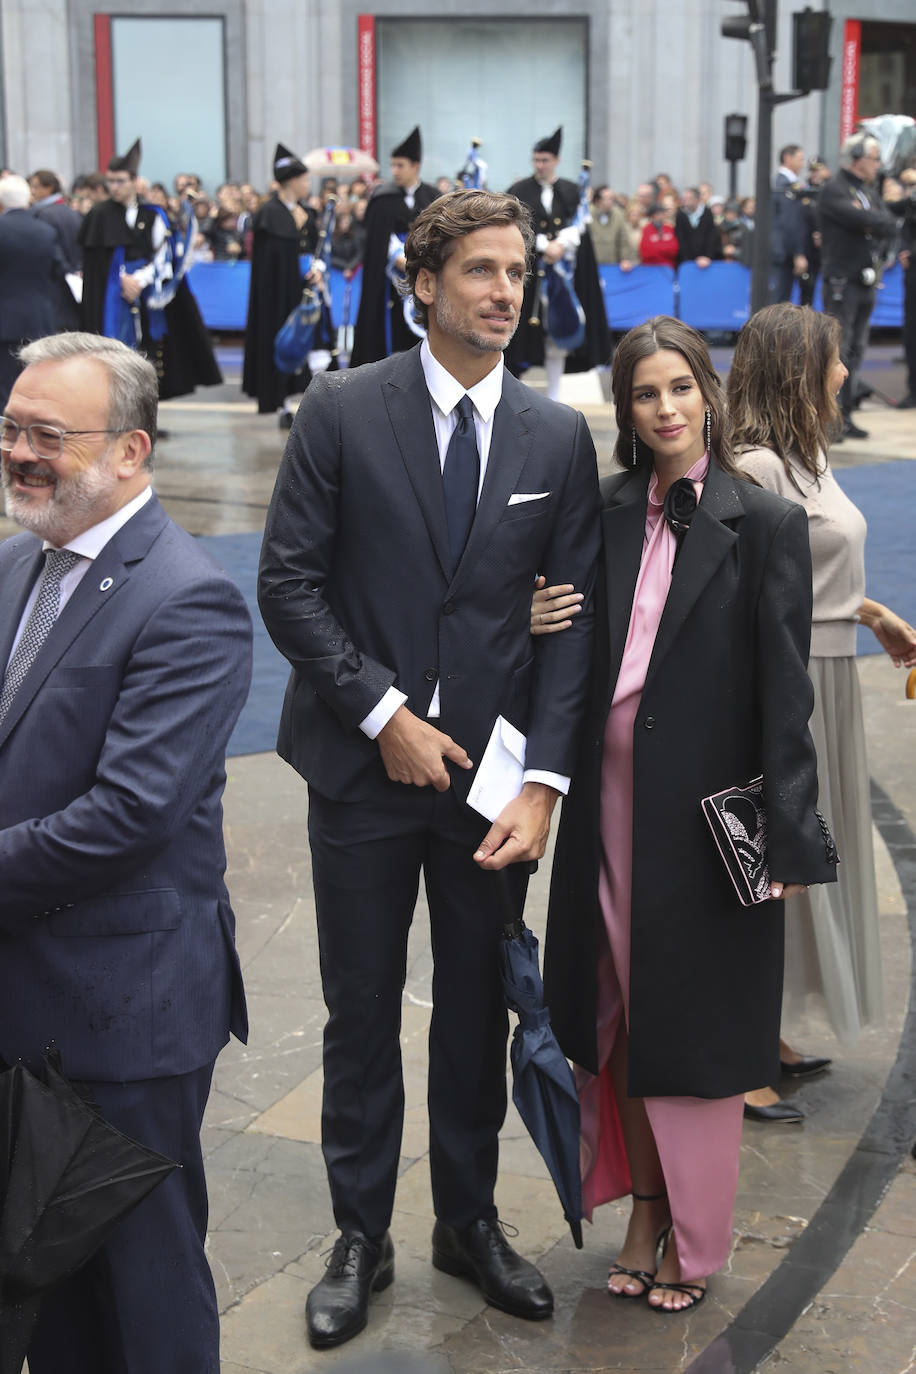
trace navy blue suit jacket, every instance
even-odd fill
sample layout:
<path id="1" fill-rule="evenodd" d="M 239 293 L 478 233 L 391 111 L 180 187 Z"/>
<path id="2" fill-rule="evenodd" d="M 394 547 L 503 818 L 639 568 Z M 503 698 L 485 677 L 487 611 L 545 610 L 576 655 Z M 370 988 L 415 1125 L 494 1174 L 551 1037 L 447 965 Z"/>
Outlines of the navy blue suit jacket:
<path id="1" fill-rule="evenodd" d="M 0 216 L 0 339 L 8 342 L 29 341 L 56 332 L 56 292 L 65 267 L 54 230 L 25 209 L 9 209 Z"/>
<path id="2" fill-rule="evenodd" d="M 164 512 L 155 496 L 113 536 L 68 600 L 0 726 L 0 1057 L 36 1061 L 49 1040 L 56 1040 L 69 1075 L 105 1081 L 139 1080 L 190 1071 L 215 1058 L 231 1030 L 242 1039 L 248 1030 L 231 911 L 224 880 L 221 797 L 227 739 L 248 692 L 251 667 L 251 622 L 237 585 Z M 27 533 L 0 543 L 0 668 L 5 669 L 15 631 L 42 562 L 40 540 Z"/>
<path id="3" fill-rule="evenodd" d="M 805 255 L 808 239 L 808 224 L 806 212 L 799 190 L 781 174 L 777 174 L 772 183 L 771 262 L 775 265 L 790 264 L 796 256 Z"/>
<path id="4" fill-rule="evenodd" d="M 378 746 L 357 728 L 392 684 L 406 694 L 408 709 L 424 718 L 438 679 L 442 726 L 479 763 L 497 715 L 506 717 L 527 735 L 527 768 L 569 775 L 573 766 L 591 655 L 591 592 L 599 540 L 597 471 L 594 448 L 584 418 L 566 406 L 547 401 L 506 372 L 494 420 L 488 463 L 474 523 L 457 570 L 451 571 L 443 487 L 431 407 L 418 347 L 377 363 L 317 377 L 306 392 L 292 429 L 267 518 L 260 573 L 259 603 L 268 631 L 292 667 L 280 727 L 278 750 L 317 791 L 336 800 L 361 800 L 388 783 Z M 552 583 L 571 582 L 587 593 L 583 611 L 566 633 L 531 639 L 530 597 L 539 571 Z M 463 798 L 473 775 L 455 769 L 454 785 Z"/>

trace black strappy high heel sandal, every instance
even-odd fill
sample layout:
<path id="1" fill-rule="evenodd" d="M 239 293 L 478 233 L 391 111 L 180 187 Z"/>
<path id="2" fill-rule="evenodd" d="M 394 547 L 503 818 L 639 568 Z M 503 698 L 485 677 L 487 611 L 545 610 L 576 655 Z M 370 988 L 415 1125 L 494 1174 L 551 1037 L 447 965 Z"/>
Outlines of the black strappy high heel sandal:
<path id="1" fill-rule="evenodd" d="M 611 1265 L 608 1275 L 608 1280 L 618 1274 L 637 1281 L 642 1285 L 640 1292 L 634 1293 L 608 1286 L 608 1294 L 613 1298 L 636 1300 L 646 1297 L 655 1283 L 656 1274 L 652 1272 L 629 1268 L 618 1263 Z M 630 1194 L 635 1200 L 650 1202 L 666 1198 L 665 1192 L 653 1195 L 643 1195 L 634 1191 Z M 662 1228 L 656 1240 L 655 1249 L 656 1253 L 671 1228 L 669 1223 Z"/>

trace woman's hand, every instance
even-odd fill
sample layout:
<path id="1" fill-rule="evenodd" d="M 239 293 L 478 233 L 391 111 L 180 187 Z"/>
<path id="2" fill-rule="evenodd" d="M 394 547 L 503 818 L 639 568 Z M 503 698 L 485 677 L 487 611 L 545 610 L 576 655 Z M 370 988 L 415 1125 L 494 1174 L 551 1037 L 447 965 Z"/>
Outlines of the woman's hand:
<path id="1" fill-rule="evenodd" d="M 581 610 L 582 594 L 576 592 L 573 584 L 567 584 L 545 587 L 546 578 L 539 576 L 536 580 L 536 590 L 532 599 L 530 631 L 534 635 L 550 634 L 570 628 L 574 616 Z"/>
<path id="2" fill-rule="evenodd" d="M 871 628 L 881 646 L 889 655 L 895 667 L 916 667 L 916 630 L 887 607 L 875 602 L 866 601 L 860 611 L 860 620 Z"/>
<path id="3" fill-rule="evenodd" d="M 770 886 L 770 899 L 776 900 L 785 899 L 805 892 L 807 889 L 806 885 L 794 883 L 784 884 L 776 880 L 772 880 Z"/>

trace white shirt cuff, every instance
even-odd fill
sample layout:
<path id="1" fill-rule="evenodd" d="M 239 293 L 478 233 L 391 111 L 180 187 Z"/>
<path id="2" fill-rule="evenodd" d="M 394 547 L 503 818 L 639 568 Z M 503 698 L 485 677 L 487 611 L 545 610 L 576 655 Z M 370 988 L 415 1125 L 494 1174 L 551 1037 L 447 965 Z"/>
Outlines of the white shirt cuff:
<path id="1" fill-rule="evenodd" d="M 393 687 L 389 687 L 384 696 L 360 724 L 359 728 L 367 737 L 374 740 L 395 713 L 407 700 L 407 696 Z"/>
<path id="2" fill-rule="evenodd" d="M 548 785 L 565 797 L 568 793 L 571 778 L 550 772 L 538 770 L 526 770 L 523 775 L 523 784 L 527 782 L 536 782 Z"/>

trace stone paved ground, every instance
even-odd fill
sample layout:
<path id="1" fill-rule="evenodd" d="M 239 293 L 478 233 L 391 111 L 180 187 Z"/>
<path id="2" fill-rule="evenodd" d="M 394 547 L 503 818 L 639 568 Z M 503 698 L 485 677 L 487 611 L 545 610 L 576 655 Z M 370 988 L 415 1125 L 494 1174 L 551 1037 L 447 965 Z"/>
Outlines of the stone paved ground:
<path id="1" fill-rule="evenodd" d="M 530 1326 L 485 1307 L 473 1286 L 433 1271 L 429 1262 L 431 1216 L 425 1122 L 425 1041 L 429 1012 L 430 959 L 426 915 L 421 901 L 414 925 L 404 1003 L 403 1045 L 408 1106 L 393 1234 L 397 1252 L 397 1282 L 372 1304 L 368 1331 L 340 1351 L 312 1353 L 305 1340 L 303 1308 L 308 1288 L 320 1277 L 334 1228 L 318 1141 L 323 1019 L 308 861 L 305 785 L 271 753 L 230 759 L 226 799 L 229 875 L 250 1002 L 252 1035 L 248 1048 L 233 1043 L 220 1059 L 204 1131 L 212 1202 L 209 1247 L 223 1314 L 223 1374 L 299 1374 L 325 1368 L 391 1374 L 473 1374 L 688 1370 L 735 1374 L 752 1368 L 738 1341 L 721 1335 L 771 1275 L 777 1287 L 797 1243 L 855 1150 L 898 1053 L 912 982 L 907 902 L 916 903 L 916 851 L 877 842 L 888 1011 L 884 1026 L 869 1029 L 855 1049 L 838 1056 L 832 1074 L 797 1091 L 808 1116 L 800 1128 L 747 1127 L 742 1150 L 734 1250 L 725 1271 L 711 1282 L 709 1299 L 690 1317 L 664 1319 L 640 1303 L 610 1302 L 603 1289 L 607 1267 L 623 1237 L 626 1211 L 618 1204 L 602 1209 L 576 1253 L 542 1165 L 513 1110 L 503 1131 L 498 1202 L 502 1216 L 519 1229 L 518 1247 L 540 1264 L 556 1291 L 556 1316 L 546 1323 Z M 901 1150 L 886 1196 L 843 1260 L 763 1363 L 795 1374 L 912 1374 L 916 1369 L 916 1169 Z M 260 530 L 283 441 L 270 417 L 256 417 L 231 376 L 225 387 L 162 406 L 171 437 L 161 445 L 156 484 L 170 512 L 196 534 Z M 912 769 L 916 702 L 904 702 L 902 679 L 882 658 L 860 660 L 873 776 L 916 832 L 916 792 Z M 837 466 L 916 458 L 914 415 L 867 404 L 860 417 L 872 438 L 834 451 Z M 607 471 L 613 428 L 596 376 L 568 380 L 566 398 L 586 411 L 603 466 Z M 838 1053 L 824 1025 L 812 1021 L 792 1035 L 808 1052 Z M 543 933 L 547 863 L 533 882 L 526 918 L 537 933 Z M 888 349 L 872 350 L 884 390 L 903 390 Z M 761 1325 L 778 1332 L 783 1305 L 774 1297 Z M 0 519 L 0 538 L 13 529 Z"/>

